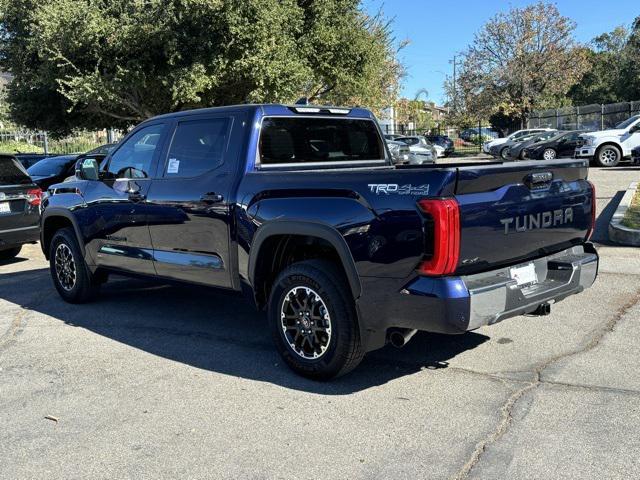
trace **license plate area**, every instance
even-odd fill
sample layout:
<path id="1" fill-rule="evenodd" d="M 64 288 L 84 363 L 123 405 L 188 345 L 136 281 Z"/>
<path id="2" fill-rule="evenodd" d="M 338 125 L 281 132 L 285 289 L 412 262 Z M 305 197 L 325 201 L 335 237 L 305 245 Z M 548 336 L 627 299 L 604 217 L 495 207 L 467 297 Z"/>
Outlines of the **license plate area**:
<path id="1" fill-rule="evenodd" d="M 6 214 L 11 213 L 11 209 L 10 204 L 9 202 L 0 202 L 0 214 Z"/>
<path id="2" fill-rule="evenodd" d="M 510 268 L 510 275 L 511 279 L 515 280 L 518 286 L 526 286 L 538 284 L 538 280 L 536 272 L 534 263 L 528 263 L 528 264 Z"/>

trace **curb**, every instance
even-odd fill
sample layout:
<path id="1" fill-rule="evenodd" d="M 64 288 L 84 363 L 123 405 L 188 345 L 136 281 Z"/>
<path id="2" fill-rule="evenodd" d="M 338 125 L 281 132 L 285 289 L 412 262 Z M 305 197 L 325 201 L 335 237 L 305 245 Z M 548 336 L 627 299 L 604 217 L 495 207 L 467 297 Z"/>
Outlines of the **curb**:
<path id="1" fill-rule="evenodd" d="M 632 246 L 640 246 L 640 230 L 632 229 L 621 224 L 626 212 L 629 207 L 638 186 L 638 182 L 632 182 L 626 191 L 609 223 L 609 236 L 610 240 L 616 243 Z"/>

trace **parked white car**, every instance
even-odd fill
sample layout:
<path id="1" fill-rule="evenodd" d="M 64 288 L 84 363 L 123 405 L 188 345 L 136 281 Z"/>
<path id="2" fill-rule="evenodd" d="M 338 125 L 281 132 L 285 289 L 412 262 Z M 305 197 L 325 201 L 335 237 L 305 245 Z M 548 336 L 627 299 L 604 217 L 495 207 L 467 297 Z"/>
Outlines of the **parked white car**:
<path id="1" fill-rule="evenodd" d="M 419 163 L 435 163 L 435 161 L 438 156 L 438 152 L 436 146 L 431 143 L 422 136 L 406 136 L 395 139 L 395 141 L 404 143 L 408 145 L 412 154 L 419 160 Z M 444 156 L 444 148 L 440 147 L 442 150 L 442 156 Z"/>
<path id="2" fill-rule="evenodd" d="M 575 158 L 583 158 L 587 157 L 593 160 L 598 166 L 605 167 L 611 167 L 615 166 L 624 158 L 630 158 L 634 148 L 640 146 L 640 113 L 619 124 L 613 129 L 594 132 L 580 136 L 585 142 L 576 148 L 575 153 Z"/>
<path id="3" fill-rule="evenodd" d="M 503 138 L 499 138 L 488 141 L 483 144 L 482 148 L 483 152 L 487 154 L 491 154 L 492 147 L 496 147 L 505 143 L 514 141 L 531 134 L 544 132 L 553 130 L 549 128 L 537 128 L 535 129 L 525 129 L 519 130 L 513 133 L 508 136 Z M 498 152 L 498 156 L 501 156 L 501 150 L 495 149 L 493 150 Z"/>

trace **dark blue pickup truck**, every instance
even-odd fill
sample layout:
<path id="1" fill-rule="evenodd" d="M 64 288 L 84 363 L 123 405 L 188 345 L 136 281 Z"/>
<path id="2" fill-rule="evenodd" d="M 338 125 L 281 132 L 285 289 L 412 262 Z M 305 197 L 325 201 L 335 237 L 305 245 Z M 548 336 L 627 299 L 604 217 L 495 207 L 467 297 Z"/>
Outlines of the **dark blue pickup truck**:
<path id="1" fill-rule="evenodd" d="M 70 303 L 90 300 L 111 272 L 199 284 L 245 293 L 258 308 L 266 310 L 277 349 L 295 372 L 324 380 L 350 371 L 367 352 L 390 343 L 400 347 L 418 330 L 458 334 L 522 314 L 549 314 L 550 305 L 590 286 L 596 278 L 599 258 L 589 240 L 594 224 L 594 188 L 587 180 L 586 160 L 417 166 L 394 166 L 374 116 L 368 110 L 317 106 L 244 105 L 181 112 L 152 118 L 137 126 L 100 164 L 91 157 L 79 163 L 75 181 L 51 186 L 42 201 L 41 242 L 57 292 Z"/>

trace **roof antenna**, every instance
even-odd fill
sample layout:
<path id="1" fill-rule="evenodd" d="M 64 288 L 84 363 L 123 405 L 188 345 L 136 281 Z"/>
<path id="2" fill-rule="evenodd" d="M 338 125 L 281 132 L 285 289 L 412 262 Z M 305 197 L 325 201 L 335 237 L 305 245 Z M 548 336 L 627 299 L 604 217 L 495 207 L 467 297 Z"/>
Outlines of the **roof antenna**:
<path id="1" fill-rule="evenodd" d="M 296 105 L 309 105 L 309 101 L 308 97 L 302 97 L 296 101 L 295 104 Z"/>

